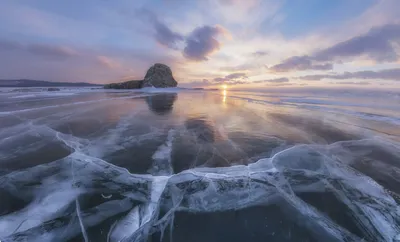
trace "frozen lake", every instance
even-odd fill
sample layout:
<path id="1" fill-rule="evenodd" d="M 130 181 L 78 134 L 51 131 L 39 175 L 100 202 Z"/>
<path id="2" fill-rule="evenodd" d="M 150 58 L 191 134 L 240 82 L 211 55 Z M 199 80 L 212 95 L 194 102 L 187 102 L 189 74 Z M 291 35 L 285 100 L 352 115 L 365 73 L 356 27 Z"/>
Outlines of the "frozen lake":
<path id="1" fill-rule="evenodd" d="M 101 89 L 73 88 L 53 92 L 35 88 L 31 89 L 0 89 L 0 241 L 199 241 L 253 241 L 392 241 L 400 237 L 400 91 L 342 90 L 311 89 L 255 92 L 243 91 L 199 91 L 178 89 L 122 91 L 105 91 Z"/>

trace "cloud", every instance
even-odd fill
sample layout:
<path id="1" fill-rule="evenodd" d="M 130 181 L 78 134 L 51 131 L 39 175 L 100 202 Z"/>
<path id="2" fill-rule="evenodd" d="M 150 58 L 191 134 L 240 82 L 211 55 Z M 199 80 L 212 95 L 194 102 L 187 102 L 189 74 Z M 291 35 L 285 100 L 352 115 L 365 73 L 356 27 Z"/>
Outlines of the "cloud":
<path id="1" fill-rule="evenodd" d="M 348 85 L 369 85 L 372 83 L 368 82 L 352 82 L 346 81 L 348 82 L 331 82 L 331 84 L 335 84 Z"/>
<path id="2" fill-rule="evenodd" d="M 216 77 L 218 78 L 214 78 L 213 81 L 214 82 L 218 83 L 222 83 L 228 81 L 229 81 L 229 79 L 222 77 Z"/>
<path id="3" fill-rule="evenodd" d="M 41 56 L 52 59 L 65 59 L 74 56 L 78 55 L 78 52 L 70 48 L 62 46 L 57 46 L 41 44 L 31 44 L 33 45 L 29 45 L 26 47 L 27 51 L 35 55 Z"/>
<path id="4" fill-rule="evenodd" d="M 257 58 L 258 57 L 262 57 L 268 55 L 268 52 L 266 51 L 254 51 L 256 52 L 252 52 L 250 55 Z"/>
<path id="5" fill-rule="evenodd" d="M 319 61 L 332 61 L 344 58 L 351 58 L 363 56 L 366 56 L 378 62 L 393 62 L 398 60 L 398 54 L 397 54 L 393 44 L 396 43 L 400 44 L 400 24 L 390 24 L 370 29 L 366 34 L 354 37 L 346 41 L 341 42 L 314 54 L 313 59 Z"/>
<path id="6" fill-rule="evenodd" d="M 179 42 L 184 40 L 183 36 L 177 33 L 172 31 L 169 27 L 162 23 L 158 21 L 154 22 L 155 32 L 156 30 L 155 37 L 157 41 L 157 42 L 165 46 L 173 49 L 177 49 L 177 46 Z"/>
<path id="7" fill-rule="evenodd" d="M 339 75 L 329 74 L 316 74 L 314 75 L 308 75 L 297 77 L 297 79 L 312 81 L 317 81 L 327 78 L 329 78 L 334 77 Z"/>
<path id="8" fill-rule="evenodd" d="M 270 83 L 285 83 L 289 82 L 289 79 L 285 77 L 281 77 L 283 78 L 278 78 L 263 80 L 254 81 L 253 83 L 267 83 L 265 82 Z"/>
<path id="9" fill-rule="evenodd" d="M 249 83 L 245 80 L 249 78 L 248 77 L 245 73 L 234 73 L 221 77 L 217 77 L 210 80 L 209 79 L 197 80 L 191 82 L 185 83 L 183 83 L 183 85 L 194 86 L 217 86 L 223 84 L 234 85 L 245 84 Z"/>
<path id="10" fill-rule="evenodd" d="M 207 79 L 202 79 L 204 80 L 197 80 L 186 83 L 183 83 L 183 84 L 191 87 L 200 86 L 207 86 L 212 85 L 212 82 Z"/>
<path id="11" fill-rule="evenodd" d="M 247 73 L 234 73 L 227 75 L 224 77 L 218 77 L 213 79 L 213 82 L 215 83 L 222 84 L 220 83 L 233 84 L 242 84 L 241 81 L 242 83 L 244 79 L 248 79 L 248 76 L 245 74 Z"/>
<path id="12" fill-rule="evenodd" d="M 400 81 L 400 68 L 396 68 L 394 69 L 388 69 L 377 71 L 367 71 L 349 72 L 345 72 L 341 74 L 329 74 L 311 75 L 301 76 L 297 79 L 313 81 L 318 81 L 324 79 L 335 79 L 339 80 L 350 79 L 379 79 L 383 80 Z"/>
<path id="13" fill-rule="evenodd" d="M 218 26 L 213 27 L 209 26 L 202 26 L 204 27 L 199 27 L 193 30 L 186 39 L 186 46 L 183 51 L 183 54 L 187 59 L 197 61 L 203 61 L 208 60 L 208 56 L 214 52 L 220 49 L 220 44 L 216 38 L 217 36 L 222 35 L 226 32 L 222 27 Z"/>
<path id="14" fill-rule="evenodd" d="M 291 83 L 277 83 L 275 84 L 271 84 L 267 86 L 271 86 L 278 87 L 283 86 L 292 86 L 295 84 Z"/>
<path id="15" fill-rule="evenodd" d="M 229 79 L 222 77 L 218 78 L 215 78 L 210 81 L 211 80 L 206 79 L 184 83 L 182 84 L 185 86 L 195 87 L 196 86 L 218 86 L 222 84 L 237 85 L 242 84 L 246 84 L 247 82 L 242 79 Z"/>
<path id="16" fill-rule="evenodd" d="M 0 40 L 0 50 L 10 50 L 21 49 L 22 47 L 22 46 L 19 42 L 6 40 Z"/>
<path id="17" fill-rule="evenodd" d="M 379 63 L 388 62 L 395 62 L 399 60 L 399 56 L 396 50 L 396 44 L 400 46 L 400 24 L 388 24 L 378 27 L 372 28 L 366 33 L 349 39 L 322 50 L 317 51 L 311 55 L 297 56 L 293 56 L 276 65 L 273 66 L 269 69 L 276 72 L 283 72 L 309 70 L 331 70 L 334 62 L 340 62 L 348 60 L 352 60 L 357 58 L 366 57 Z"/>
<path id="18" fill-rule="evenodd" d="M 154 37 L 157 42 L 162 45 L 169 48 L 174 49 L 178 49 L 178 43 L 184 40 L 184 36 L 178 33 L 171 30 L 166 24 L 159 20 L 159 18 L 151 11 L 146 9 L 142 9 L 139 11 L 137 11 L 138 16 L 142 16 L 145 20 L 149 20 L 153 26 L 154 28 Z"/>
<path id="19" fill-rule="evenodd" d="M 154 37 L 157 42 L 162 45 L 171 49 L 177 50 L 181 49 L 180 47 L 180 43 L 183 42 L 185 46 L 182 51 L 184 58 L 195 61 L 203 61 L 208 60 L 208 56 L 214 52 L 220 49 L 220 42 L 216 39 L 220 35 L 225 35 L 229 33 L 220 26 L 210 26 L 206 25 L 201 27 L 196 28 L 186 36 L 174 31 L 166 24 L 159 20 L 159 19 L 153 12 L 146 9 L 141 9 L 141 11 L 137 11 L 138 15 L 143 17 L 145 20 L 149 20 L 152 24 L 154 29 Z"/>
<path id="20" fill-rule="evenodd" d="M 97 56 L 96 59 L 97 63 L 98 63 L 103 67 L 105 67 L 109 69 L 116 69 L 120 67 L 121 67 L 120 63 L 108 57 L 104 56 Z"/>
<path id="21" fill-rule="evenodd" d="M 261 63 L 251 62 L 250 61 L 243 64 L 232 66 L 224 66 L 220 68 L 221 71 L 232 72 L 247 72 L 251 70 L 264 70 L 265 68 L 269 68 L 264 64 Z"/>
<path id="22" fill-rule="evenodd" d="M 228 79 L 236 79 L 241 78 L 239 79 L 244 79 L 248 78 L 246 74 L 247 73 L 233 73 L 228 75 L 224 77 Z"/>
<path id="23" fill-rule="evenodd" d="M 141 9 L 136 11 L 137 15 L 142 17 L 143 20 L 149 21 L 152 25 L 154 33 L 153 37 L 160 44 L 171 49 L 177 50 L 181 50 L 184 57 L 189 60 L 198 61 L 206 61 L 212 53 L 220 49 L 221 44 L 217 39 L 218 36 L 230 36 L 229 32 L 219 25 L 213 26 L 204 25 L 204 26 L 193 29 L 189 34 L 185 35 L 174 31 L 165 23 L 158 18 L 155 13 L 147 9 Z"/>
<path id="24" fill-rule="evenodd" d="M 281 0 L 211 0 L 202 2 L 209 2 L 207 11 L 213 15 L 218 17 L 219 23 L 235 25 L 238 25 L 245 28 L 257 28 L 264 20 L 273 18 L 277 13 L 280 8 L 283 4 Z"/>
<path id="25" fill-rule="evenodd" d="M 308 56 L 294 56 L 285 60 L 281 63 L 273 66 L 269 68 L 271 70 L 275 72 L 287 72 L 295 70 L 299 71 L 306 70 L 330 70 L 334 67 L 331 63 L 319 64 L 313 64 L 312 58 Z"/>
<path id="26" fill-rule="evenodd" d="M 236 0 L 219 0 L 220 3 L 226 5 L 233 5 L 238 3 L 240 1 Z"/>
<path id="27" fill-rule="evenodd" d="M 25 45 L 15 41 L 4 40 L 0 40 L 0 50 L 9 52 L 14 51 L 24 52 L 24 53 L 33 55 L 37 57 L 43 57 L 47 59 L 56 60 L 62 60 L 79 55 L 77 51 L 71 48 L 64 46 L 60 45 L 38 44 L 29 44 Z"/>
<path id="28" fill-rule="evenodd" d="M 233 81 L 231 81 L 226 84 L 232 85 L 236 85 L 247 84 L 249 83 L 245 81 L 235 80 Z"/>

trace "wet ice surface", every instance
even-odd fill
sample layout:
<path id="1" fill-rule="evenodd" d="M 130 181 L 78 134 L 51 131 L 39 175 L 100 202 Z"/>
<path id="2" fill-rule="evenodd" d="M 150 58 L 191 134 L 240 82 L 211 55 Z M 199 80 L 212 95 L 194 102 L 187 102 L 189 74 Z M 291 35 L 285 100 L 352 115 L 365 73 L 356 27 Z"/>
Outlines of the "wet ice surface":
<path id="1" fill-rule="evenodd" d="M 400 95 L 396 93 L 326 92 L 312 93 L 308 92 L 286 93 L 213 92 L 180 90 L 110 91 L 82 89 L 68 89 L 52 93 L 35 90 L 0 91 L 0 241 L 271 241 L 397 241 L 400 237 L 400 127 Z"/>

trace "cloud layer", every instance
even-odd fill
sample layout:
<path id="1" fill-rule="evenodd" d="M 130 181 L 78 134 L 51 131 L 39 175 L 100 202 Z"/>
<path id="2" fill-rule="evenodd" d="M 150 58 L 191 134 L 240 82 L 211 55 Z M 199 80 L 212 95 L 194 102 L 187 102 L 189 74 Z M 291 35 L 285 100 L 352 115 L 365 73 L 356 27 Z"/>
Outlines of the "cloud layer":
<path id="1" fill-rule="evenodd" d="M 314 70 L 332 70 L 333 66 L 331 63 L 319 64 L 313 64 L 313 58 L 312 58 L 308 56 L 294 56 L 285 60 L 281 63 L 273 66 L 269 68 L 271 70 L 275 72 L 284 72 L 295 71 Z"/>
<path id="2" fill-rule="evenodd" d="M 44 57 L 52 59 L 64 59 L 78 55 L 78 53 L 74 50 L 70 48 L 63 46 L 56 46 L 40 44 L 34 44 L 26 46 L 27 51 L 28 51 L 35 55 Z"/>
<path id="3" fill-rule="evenodd" d="M 400 68 L 396 68 L 394 69 L 388 69 L 377 71 L 365 71 L 349 72 L 345 72 L 341 74 L 327 74 L 307 75 L 299 77 L 297 79 L 313 81 L 317 81 L 325 79 L 335 79 L 339 80 L 352 79 L 377 79 L 395 81 L 400 81 Z"/>
<path id="4" fill-rule="evenodd" d="M 396 69 L 400 61 L 400 16 L 396 11 L 400 5 L 399 0 L 374 0 L 349 2 L 345 1 L 320 2 L 317 6 L 308 2 L 296 3 L 277 0 L 256 0 L 150 1 L 141 0 L 133 1 L 123 0 L 119 1 L 81 2 L 78 9 L 74 0 L 57 3 L 30 1 L 24 4 L 18 1 L 4 0 L 0 12 L 0 78 L 30 78 L 57 81 L 72 81 L 113 82 L 127 78 L 141 78 L 149 67 L 158 61 L 170 65 L 180 85 L 196 79 L 199 85 L 244 84 L 261 87 L 279 85 L 300 85 L 306 83 L 317 85 L 340 83 L 364 84 L 366 79 L 376 87 L 382 83 L 399 86 Z M 311 80 L 323 80 L 318 83 Z"/>
<path id="5" fill-rule="evenodd" d="M 278 78 L 263 80 L 254 81 L 253 83 L 285 83 L 289 82 L 289 79 L 285 77 L 281 77 L 283 78 Z"/>
<path id="6" fill-rule="evenodd" d="M 154 33 L 154 39 L 161 45 L 171 49 L 180 50 L 186 59 L 194 61 L 204 61 L 208 60 L 208 56 L 220 49 L 221 45 L 217 38 L 224 35 L 227 31 L 222 27 L 217 25 L 215 26 L 210 26 L 206 25 L 193 29 L 188 35 L 181 34 L 177 31 L 172 30 L 172 28 L 158 18 L 154 12 L 144 9 L 139 12 L 139 16 L 144 16 L 144 20 L 149 20 L 152 26 Z M 181 46 L 185 46 L 182 49 Z"/>
<path id="7" fill-rule="evenodd" d="M 220 48 L 220 42 L 216 39 L 219 35 L 223 35 L 224 31 L 222 27 L 217 26 L 213 27 L 207 26 L 202 26 L 204 27 L 199 27 L 193 30 L 193 32 L 189 34 L 185 41 L 186 42 L 186 46 L 183 51 L 183 54 L 187 59 L 197 61 L 203 61 L 208 60 L 208 56 Z"/>
<path id="8" fill-rule="evenodd" d="M 358 57 L 366 57 L 377 62 L 393 62 L 398 60 L 399 58 L 394 45 L 396 44 L 400 44 L 400 24 L 389 24 L 373 28 L 365 34 L 354 37 L 346 41 L 341 42 L 321 51 L 315 53 L 312 58 L 317 61 L 337 61 L 352 60 Z"/>
<path id="9" fill-rule="evenodd" d="M 378 27 L 372 28 L 365 34 L 357 36 L 336 44 L 328 48 L 317 51 L 311 55 L 297 56 L 293 56 L 284 60 L 280 63 L 270 67 L 270 70 L 277 72 L 304 71 L 305 70 L 333 70 L 333 63 L 351 61 L 364 58 L 372 60 L 379 63 L 390 62 L 395 62 L 400 60 L 396 49 L 400 43 L 400 24 L 388 24 Z"/>
<path id="10" fill-rule="evenodd" d="M 141 9 L 143 10 L 137 11 L 139 16 L 143 16 L 145 20 L 149 20 L 152 25 L 154 29 L 154 37 L 157 42 L 162 45 L 169 48 L 174 49 L 178 49 L 178 43 L 184 40 L 184 36 L 178 33 L 173 31 L 168 25 L 159 20 L 159 19 L 153 12 L 146 9 Z"/>
<path id="11" fill-rule="evenodd" d="M 246 73 L 233 73 L 222 77 L 218 77 L 213 79 L 212 83 L 215 84 L 228 84 L 232 85 L 243 84 L 247 83 L 244 81 L 249 78 L 248 77 Z"/>

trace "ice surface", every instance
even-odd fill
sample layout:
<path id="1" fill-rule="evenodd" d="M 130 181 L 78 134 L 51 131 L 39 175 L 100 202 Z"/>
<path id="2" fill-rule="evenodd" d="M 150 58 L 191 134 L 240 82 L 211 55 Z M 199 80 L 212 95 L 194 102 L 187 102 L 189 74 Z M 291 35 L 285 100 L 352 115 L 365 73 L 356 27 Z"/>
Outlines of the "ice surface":
<path id="1" fill-rule="evenodd" d="M 100 99 L 88 101 L 75 102 L 66 104 L 56 105 L 52 105 L 34 108 L 22 109 L 12 111 L 8 111 L 0 112 L 0 116 L 5 115 L 9 115 L 21 113 L 26 112 L 37 111 L 54 108 L 62 108 L 70 106 L 81 105 L 96 103 L 101 102 L 116 100 L 127 99 L 138 98 L 148 96 L 145 94 L 138 94 L 136 95 L 129 96 L 110 98 Z"/>
<path id="2" fill-rule="evenodd" d="M 152 157 L 154 161 L 150 173 L 154 175 L 170 175 L 174 172 L 173 171 L 171 164 L 171 159 L 172 145 L 174 134 L 174 130 L 169 130 L 167 140 L 165 144 L 161 145 L 153 155 Z"/>
<path id="3" fill-rule="evenodd" d="M 8 186 L 14 187 L 23 185 L 24 181 L 32 183 L 32 177 L 42 178 L 47 176 L 37 174 L 71 163 L 75 166 L 69 182 L 65 174 L 50 174 L 35 187 L 39 189 L 35 194 L 43 198 L 38 201 L 33 201 L 29 207 L 18 213 L 1 217 L 0 222 L 3 228 L 8 228 L 0 235 L 6 240 L 28 235 L 39 239 L 49 238 L 54 235 L 40 233 L 40 224 L 56 218 L 62 212 L 62 208 L 74 201 L 83 190 L 93 189 L 103 192 L 116 190 L 128 197 L 141 202 L 122 219 L 114 225 L 110 235 L 110 241 L 141 241 L 159 229 L 165 229 L 165 224 L 171 222 L 174 216 L 170 212 L 159 218 L 160 209 L 170 211 L 205 212 L 235 210 L 257 205 L 267 205 L 284 199 L 286 205 L 300 221 L 305 219 L 310 222 L 305 226 L 319 236 L 332 239 L 354 241 L 361 239 L 335 224 L 331 219 L 297 197 L 296 193 L 324 190 L 328 187 L 335 192 L 340 200 L 351 204 L 353 215 L 367 228 L 375 228 L 376 232 L 371 235 L 374 239 L 386 241 L 396 236 L 400 232 L 399 221 L 400 214 L 397 204 L 382 187 L 369 179 L 341 165 L 336 161 L 319 153 L 321 147 L 300 145 L 283 151 L 268 159 L 262 159 L 248 166 L 236 166 L 225 168 L 200 168 L 188 170 L 178 174 L 167 176 L 135 175 L 95 158 L 78 153 L 73 154 L 66 158 L 50 165 L 35 167 L 30 170 L 8 174 L 0 179 L 8 181 Z M 97 224 L 106 218 L 104 214 L 85 216 L 86 212 L 79 210 L 77 205 L 76 213 L 79 219 L 78 227 L 82 230 L 91 224 Z M 286 158 L 289 157 L 318 157 L 324 161 L 315 166 L 304 164 Z M 105 177 L 102 187 L 93 187 L 93 180 L 98 180 Z M 64 184 L 61 193 L 54 190 L 60 186 L 59 179 L 64 179 Z M 61 228 L 51 227 L 47 229 L 56 231 Z M 123 189 L 121 182 L 126 185 Z"/>
<path id="4" fill-rule="evenodd" d="M 305 109 L 315 110 L 332 113 L 338 115 L 348 115 L 362 119 L 384 122 L 399 125 L 400 121 L 399 117 L 400 115 L 399 101 L 400 93 L 373 93 L 376 95 L 384 95 L 388 100 L 377 102 L 378 98 L 376 96 L 372 99 L 368 99 L 368 96 L 362 96 L 366 93 L 360 93 L 358 97 L 361 101 L 357 100 L 357 95 L 350 99 L 344 95 L 343 99 L 343 92 L 333 92 L 333 95 L 321 95 L 321 93 L 311 96 L 286 96 L 281 94 L 269 95 L 259 95 L 246 93 L 241 95 L 233 94 L 228 94 L 229 98 L 241 99 L 252 103 L 267 104 L 280 106 L 295 107 Z M 377 110 L 386 110 L 382 114 L 378 113 L 372 113 Z M 355 112 L 355 108 L 363 108 L 364 106 L 365 108 Z M 322 96 L 318 99 L 314 98 L 320 96 Z M 342 96 L 342 101 L 337 101 L 341 98 Z"/>
<path id="5" fill-rule="evenodd" d="M 124 241 L 122 240 L 129 238 L 136 231 L 140 228 L 141 224 L 141 220 L 139 206 L 136 206 L 135 208 L 130 211 L 127 215 L 116 223 L 110 231 L 110 234 L 109 239 L 112 241 Z"/>
<path id="6" fill-rule="evenodd" d="M 184 104 L 174 105 L 178 112 L 152 113 L 146 107 L 145 98 L 160 91 L 151 89 L 143 92 L 116 92 L 109 96 L 55 105 L 49 105 L 1 112 L 2 118 L 15 117 L 20 121 L 0 130 L 0 191 L 22 201 L 22 207 L 12 207 L 0 216 L 0 241 L 148 241 L 157 235 L 164 241 L 172 241 L 177 213 L 190 214 L 204 214 L 240 211 L 250 208 L 278 206 L 289 221 L 310 234 L 317 241 L 399 241 L 400 227 L 399 187 L 400 183 L 400 148 L 396 139 L 370 130 L 355 135 L 328 120 L 315 121 L 314 113 L 308 113 L 299 118 L 296 113 L 260 113 L 255 106 L 245 106 L 244 110 L 238 108 L 242 103 L 231 110 L 224 104 L 218 107 L 201 105 L 210 115 L 192 114 L 190 99 L 186 99 L 182 90 L 163 90 L 164 94 L 180 92 Z M 318 197 L 329 196 L 346 208 L 347 222 L 331 214 L 328 207 L 318 206 Z M 53 157 L 49 148 L 39 156 L 32 155 L 50 143 L 66 152 Z M 28 164 L 18 169 L 10 165 L 9 161 L 21 162 L 18 157 Z M 131 167 L 144 166 L 142 174 L 132 172 Z M 82 131 L 79 127 L 90 117 L 92 122 Z M 91 238 L 93 231 L 104 236 L 97 240 Z M 128 163 L 124 166 L 114 161 L 118 158 Z M 94 132 L 87 132 L 95 123 Z M 185 164 L 184 169 L 178 169 L 181 163 Z M 279 220 L 275 216 L 267 220 Z"/>

